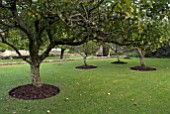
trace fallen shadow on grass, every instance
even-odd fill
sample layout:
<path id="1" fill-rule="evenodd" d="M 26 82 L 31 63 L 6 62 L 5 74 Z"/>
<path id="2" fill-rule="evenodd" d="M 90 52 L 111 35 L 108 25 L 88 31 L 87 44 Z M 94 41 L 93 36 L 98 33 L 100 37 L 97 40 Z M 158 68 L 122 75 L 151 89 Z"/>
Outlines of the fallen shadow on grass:
<path id="1" fill-rule="evenodd" d="M 59 88 L 53 85 L 46 84 L 42 84 L 42 86 L 40 87 L 36 87 L 31 84 L 26 84 L 28 85 L 22 85 L 12 89 L 13 90 L 9 91 L 9 95 L 12 97 L 25 100 L 30 100 L 43 99 L 48 98 L 54 96 L 60 92 Z"/>

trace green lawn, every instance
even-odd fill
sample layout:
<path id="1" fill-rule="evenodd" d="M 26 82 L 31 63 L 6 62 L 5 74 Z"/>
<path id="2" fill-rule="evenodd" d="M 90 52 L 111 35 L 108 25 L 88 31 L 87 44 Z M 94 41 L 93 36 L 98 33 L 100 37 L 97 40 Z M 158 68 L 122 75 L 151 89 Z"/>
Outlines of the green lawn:
<path id="1" fill-rule="evenodd" d="M 9 58 L 11 59 L 0 59 L 0 63 L 14 62 L 23 62 L 23 60 L 21 59 L 15 59 Z M 60 57 L 58 56 L 50 56 L 52 57 L 48 57 L 44 60 L 60 60 Z M 82 58 L 82 56 L 76 56 L 78 55 L 74 56 L 64 56 L 64 59 L 69 59 Z M 91 56 L 87 58 L 91 58 L 94 56 Z"/>
<path id="2" fill-rule="evenodd" d="M 14 114 L 12 113 L 21 114 L 49 114 L 49 110 L 51 114 L 170 114 L 170 63 L 170 59 L 145 59 L 148 66 L 156 67 L 158 71 L 150 71 L 146 72 L 138 71 L 133 71 L 129 69 L 132 65 L 133 66 L 139 65 L 139 60 L 135 58 L 127 60 L 123 60 L 129 63 L 126 65 L 114 65 L 109 63 L 117 59 L 111 59 L 91 60 L 87 62 L 92 65 L 96 65 L 99 67 L 97 69 L 85 70 L 75 69 L 75 66 L 82 65 L 83 61 L 66 62 L 50 63 L 46 63 L 42 64 L 41 69 L 41 82 L 51 84 L 58 86 L 60 88 L 61 92 L 57 95 L 53 97 L 41 100 L 29 101 L 31 100 L 20 100 L 12 98 L 8 95 L 8 91 L 14 87 L 25 84 L 30 83 L 29 70 L 29 65 L 25 65 L 3 66 L 0 67 L 0 78 L 1 76 L 0 85 L 0 114 Z"/>

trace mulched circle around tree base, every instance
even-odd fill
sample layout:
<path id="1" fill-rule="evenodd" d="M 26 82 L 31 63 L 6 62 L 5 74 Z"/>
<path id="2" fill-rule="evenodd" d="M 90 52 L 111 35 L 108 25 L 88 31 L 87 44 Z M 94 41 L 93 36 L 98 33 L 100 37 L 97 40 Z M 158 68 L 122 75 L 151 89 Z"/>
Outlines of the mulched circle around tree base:
<path id="1" fill-rule="evenodd" d="M 59 88 L 55 86 L 47 84 L 42 84 L 42 86 L 40 87 L 36 87 L 31 84 L 29 84 L 25 85 L 19 86 L 13 89 L 9 92 L 9 95 L 16 98 L 26 100 L 30 100 L 43 99 L 54 96 L 60 92 Z"/>
<path id="2" fill-rule="evenodd" d="M 132 67 L 129 69 L 133 70 L 146 71 L 155 71 L 157 69 L 155 68 L 154 68 L 146 66 L 134 66 L 136 67 Z"/>
<path id="3" fill-rule="evenodd" d="M 97 66 L 89 65 L 86 66 L 84 65 L 80 66 L 77 66 L 76 69 L 92 69 L 97 68 Z"/>
<path id="4" fill-rule="evenodd" d="M 111 64 L 127 64 L 127 62 L 119 61 L 114 61 L 116 62 L 111 62 Z"/>

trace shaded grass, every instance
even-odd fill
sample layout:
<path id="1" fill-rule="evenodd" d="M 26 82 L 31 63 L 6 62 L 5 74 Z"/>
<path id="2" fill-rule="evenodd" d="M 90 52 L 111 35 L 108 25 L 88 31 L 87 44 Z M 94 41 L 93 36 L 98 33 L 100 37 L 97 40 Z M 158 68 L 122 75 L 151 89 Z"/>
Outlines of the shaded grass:
<path id="1" fill-rule="evenodd" d="M 170 59 L 146 59 L 147 65 L 159 69 L 156 71 L 143 72 L 141 71 L 134 71 L 129 69 L 130 67 L 135 66 L 139 64 L 139 60 L 135 58 L 128 60 L 122 60 L 129 63 L 126 65 L 115 65 L 110 63 L 117 59 L 110 59 L 92 60 L 88 61 L 89 64 L 98 66 L 98 68 L 96 69 L 87 70 L 75 69 L 75 66 L 83 65 L 83 61 L 66 62 L 50 63 L 42 64 L 41 69 L 41 78 L 42 82 L 55 85 L 59 87 L 61 91 L 59 94 L 53 97 L 41 100 L 32 101 L 28 101 L 20 100 L 9 97 L 8 91 L 14 87 L 25 84 L 30 83 L 29 70 L 29 65 L 24 65 L 6 66 L 0 67 L 0 78 L 1 76 L 0 85 L 1 83 L 0 89 L 1 93 L 0 94 L 0 108 L 0 114 L 12 114 L 14 111 L 18 114 L 47 114 L 48 109 L 52 114 L 170 114 L 170 105 L 169 101 L 170 97 L 170 66 L 168 63 Z"/>

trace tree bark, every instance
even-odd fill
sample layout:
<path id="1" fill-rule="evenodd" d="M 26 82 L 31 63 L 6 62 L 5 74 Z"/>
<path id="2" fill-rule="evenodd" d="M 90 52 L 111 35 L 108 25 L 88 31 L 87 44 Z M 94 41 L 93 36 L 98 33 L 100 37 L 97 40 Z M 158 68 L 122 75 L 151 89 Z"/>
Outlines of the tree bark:
<path id="1" fill-rule="evenodd" d="M 116 44 L 116 48 L 115 52 L 117 57 L 117 61 L 120 62 L 120 60 L 118 52 L 118 46 Z"/>
<path id="2" fill-rule="evenodd" d="M 109 48 L 105 46 L 103 46 L 103 56 L 108 56 L 109 50 Z"/>
<path id="3" fill-rule="evenodd" d="M 141 50 L 143 49 L 137 48 L 138 52 L 140 56 L 140 62 L 141 66 L 145 66 L 144 56 L 145 54 L 143 53 L 145 52 Z"/>
<path id="4" fill-rule="evenodd" d="M 30 67 L 31 67 L 30 71 L 31 69 L 31 74 L 32 84 L 37 87 L 40 87 L 41 86 L 40 79 L 40 64 L 31 64 Z"/>
<path id="5" fill-rule="evenodd" d="M 120 59 L 118 53 L 116 53 L 118 63 L 119 61 L 120 63 Z"/>
<path id="6" fill-rule="evenodd" d="M 63 48 L 61 48 L 60 60 L 61 59 L 65 58 L 64 57 L 64 53 L 65 49 Z"/>
<path id="7" fill-rule="evenodd" d="M 87 56 L 85 56 L 83 57 L 84 61 L 84 65 L 87 66 L 87 61 L 86 63 Z"/>

